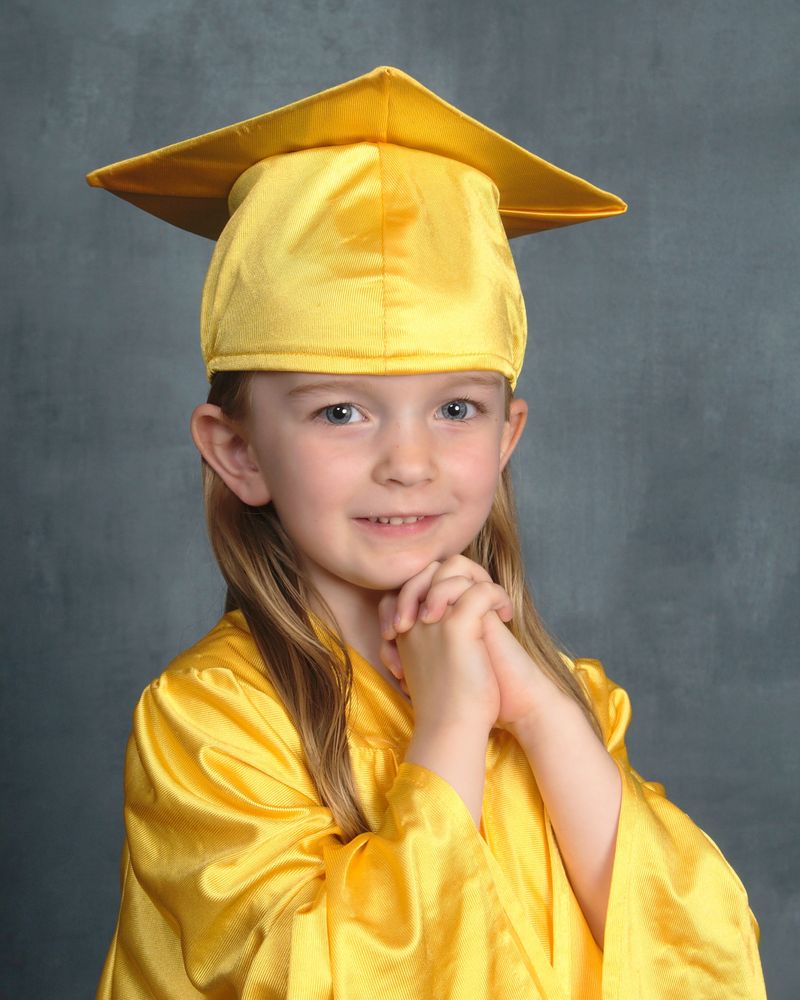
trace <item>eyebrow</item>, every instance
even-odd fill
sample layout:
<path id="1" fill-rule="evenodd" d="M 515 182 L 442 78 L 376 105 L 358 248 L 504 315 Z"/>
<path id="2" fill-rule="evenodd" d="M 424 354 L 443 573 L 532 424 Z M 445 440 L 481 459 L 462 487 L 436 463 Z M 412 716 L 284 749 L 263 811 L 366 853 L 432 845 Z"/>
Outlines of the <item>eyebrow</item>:
<path id="1" fill-rule="evenodd" d="M 342 391 L 351 392 L 363 389 L 363 384 L 350 380 L 335 379 L 327 381 L 302 384 L 289 391 L 286 397 L 295 399 L 317 394 L 335 391 Z M 453 373 L 453 377 L 447 381 L 442 388 L 443 392 L 451 391 L 455 388 L 462 385 L 472 385 L 490 388 L 496 388 L 502 384 L 502 376 L 498 373 L 490 373 L 484 374 L 469 374 Z"/>

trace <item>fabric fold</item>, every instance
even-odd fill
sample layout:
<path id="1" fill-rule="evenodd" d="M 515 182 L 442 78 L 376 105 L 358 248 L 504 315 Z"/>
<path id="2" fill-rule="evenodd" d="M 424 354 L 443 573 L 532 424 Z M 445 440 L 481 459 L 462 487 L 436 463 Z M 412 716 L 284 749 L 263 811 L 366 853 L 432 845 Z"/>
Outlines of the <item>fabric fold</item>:
<path id="1" fill-rule="evenodd" d="M 566 876 L 536 783 L 520 747 L 508 733 L 494 732 L 487 759 L 487 789 L 480 831 L 453 787 L 420 765 L 400 763 L 403 748 L 374 739 L 381 712 L 396 734 L 411 725 L 407 707 L 389 693 L 387 683 L 353 650 L 355 717 L 365 723 L 353 742 L 354 777 L 377 821 L 373 830 L 344 843 L 330 812 L 318 799 L 295 731 L 259 665 L 258 653 L 241 615 L 234 611 L 145 690 L 137 708 L 126 761 L 126 841 L 120 916 L 97 996 L 101 998 L 288 998 L 292 1000 L 442 997 L 476 1000 L 569 1000 L 664 1000 L 675 997 L 763 997 L 755 934 L 742 885 L 711 840 L 664 797 L 662 787 L 642 780 L 628 764 L 623 737 L 631 717 L 627 694 L 607 679 L 597 660 L 568 661 L 593 697 L 608 748 L 623 774 L 624 794 L 603 956 L 594 943 Z"/>

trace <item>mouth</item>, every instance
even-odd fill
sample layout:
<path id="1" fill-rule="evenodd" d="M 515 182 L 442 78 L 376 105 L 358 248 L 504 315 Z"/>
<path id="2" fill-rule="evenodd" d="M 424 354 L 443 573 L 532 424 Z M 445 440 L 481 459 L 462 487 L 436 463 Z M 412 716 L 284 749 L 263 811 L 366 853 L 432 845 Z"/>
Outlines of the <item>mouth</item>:
<path id="1" fill-rule="evenodd" d="M 441 515 L 431 515 L 416 514 L 412 515 L 372 515 L 353 519 L 366 530 L 376 536 L 388 537 L 414 535 L 425 532 L 437 522 Z"/>
<path id="2" fill-rule="evenodd" d="M 395 515 L 382 515 L 368 516 L 364 518 L 359 518 L 359 520 L 366 520 L 372 523 L 389 524 L 393 525 L 415 523 L 418 521 L 423 520 L 426 516 L 430 517 L 431 515 L 416 514 L 410 515 Z"/>

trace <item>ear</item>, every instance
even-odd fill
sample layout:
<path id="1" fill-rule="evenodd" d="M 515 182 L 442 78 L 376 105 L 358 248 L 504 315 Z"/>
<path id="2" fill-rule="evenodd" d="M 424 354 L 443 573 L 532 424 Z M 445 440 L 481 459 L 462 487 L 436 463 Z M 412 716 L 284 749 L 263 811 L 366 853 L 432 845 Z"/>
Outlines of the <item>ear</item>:
<path id="1" fill-rule="evenodd" d="M 528 407 L 526 402 L 521 399 L 513 399 L 510 404 L 509 411 L 509 417 L 504 426 L 501 439 L 500 454 L 500 469 L 504 468 L 511 456 L 522 434 L 527 419 Z"/>
<path id="2" fill-rule="evenodd" d="M 259 467 L 253 457 L 242 428 L 228 418 L 218 406 L 206 403 L 196 407 L 191 418 L 191 433 L 195 444 L 204 459 L 219 475 L 236 496 L 249 506 L 262 506 L 271 499 L 269 490 Z"/>

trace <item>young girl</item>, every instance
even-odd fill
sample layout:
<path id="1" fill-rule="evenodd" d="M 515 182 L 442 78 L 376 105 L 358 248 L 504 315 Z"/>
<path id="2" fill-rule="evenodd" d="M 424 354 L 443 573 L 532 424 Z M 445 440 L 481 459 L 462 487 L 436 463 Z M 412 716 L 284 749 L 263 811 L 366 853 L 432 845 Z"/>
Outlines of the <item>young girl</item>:
<path id="1" fill-rule="evenodd" d="M 212 391 L 192 417 L 192 435 L 202 455 L 208 528 L 228 590 L 226 613 L 216 627 L 147 687 L 137 707 L 127 759 L 121 912 L 98 992 L 100 998 L 547 998 L 762 998 L 756 926 L 744 889 L 712 841 L 629 766 L 624 746 L 630 703 L 595 660 L 572 660 L 558 650 L 541 625 L 524 582 L 508 463 L 525 425 L 526 405 L 513 394 L 525 346 L 524 306 L 506 237 L 623 212 L 620 200 L 546 163 L 454 109 L 399 70 L 381 67 L 355 80 L 249 121 L 94 172 L 89 180 L 178 225 L 218 239 L 202 298 L 202 343 Z"/>

